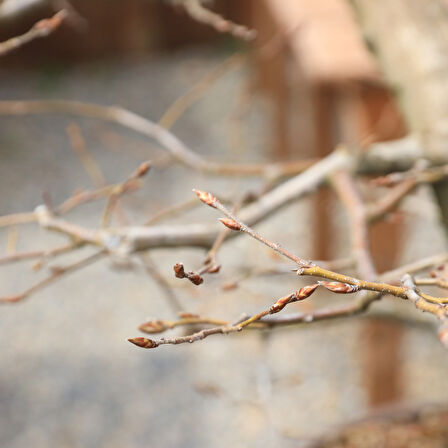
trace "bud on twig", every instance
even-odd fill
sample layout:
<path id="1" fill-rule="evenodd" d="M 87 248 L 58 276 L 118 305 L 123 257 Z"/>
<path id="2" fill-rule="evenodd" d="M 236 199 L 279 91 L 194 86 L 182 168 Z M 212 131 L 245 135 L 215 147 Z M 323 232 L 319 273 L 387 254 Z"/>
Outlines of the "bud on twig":
<path id="1" fill-rule="evenodd" d="M 270 314 L 276 313 L 280 311 L 289 303 L 293 301 L 294 301 L 295 296 L 295 293 L 283 297 L 279 299 L 273 304 L 269 310 Z"/>
<path id="2" fill-rule="evenodd" d="M 296 301 L 300 301 L 303 300 L 307 298 L 316 290 L 319 285 L 317 284 L 314 284 L 303 287 L 296 292 Z"/>
<path id="3" fill-rule="evenodd" d="M 142 324 L 138 327 L 139 330 L 145 333 L 152 334 L 159 333 L 163 332 L 169 328 L 163 321 L 159 320 L 152 320 L 146 322 Z"/>
<path id="4" fill-rule="evenodd" d="M 289 303 L 303 300 L 307 298 L 315 291 L 319 284 L 313 284 L 304 287 L 300 289 L 294 293 L 284 297 L 280 299 L 270 308 L 270 312 L 273 313 L 279 312 L 281 310 Z"/>
<path id="5" fill-rule="evenodd" d="M 215 197 L 210 193 L 203 191 L 195 189 L 193 189 L 193 191 L 198 197 L 201 201 L 210 206 L 214 208 L 216 208 L 216 206 L 217 198 Z"/>
<path id="6" fill-rule="evenodd" d="M 135 173 L 132 177 L 134 178 L 138 178 L 142 177 L 147 174 L 151 167 L 151 163 L 150 161 L 146 161 L 141 164 L 140 165 L 137 169 Z"/>
<path id="7" fill-rule="evenodd" d="M 234 220 L 230 218 L 220 218 L 219 220 L 227 227 L 232 230 L 239 231 L 243 228 L 242 227 L 239 223 Z"/>
<path id="8" fill-rule="evenodd" d="M 186 278 L 190 281 L 197 286 L 203 283 L 203 278 L 198 274 L 192 271 L 186 272 L 185 273 L 184 267 L 182 263 L 176 263 L 173 268 L 175 273 L 176 278 Z"/>
<path id="9" fill-rule="evenodd" d="M 157 347 L 158 345 L 159 344 L 154 341 L 143 337 L 138 337 L 134 338 L 129 338 L 128 341 L 139 347 L 148 349 Z"/>
<path id="10" fill-rule="evenodd" d="M 359 291 L 359 286 L 355 285 L 353 285 L 341 282 L 321 281 L 317 283 L 322 286 L 323 286 L 330 291 L 335 293 L 344 294 L 353 293 Z"/>
<path id="11" fill-rule="evenodd" d="M 185 278 L 185 274 L 184 267 L 182 263 L 176 263 L 173 268 L 175 273 L 175 276 L 178 278 Z"/>

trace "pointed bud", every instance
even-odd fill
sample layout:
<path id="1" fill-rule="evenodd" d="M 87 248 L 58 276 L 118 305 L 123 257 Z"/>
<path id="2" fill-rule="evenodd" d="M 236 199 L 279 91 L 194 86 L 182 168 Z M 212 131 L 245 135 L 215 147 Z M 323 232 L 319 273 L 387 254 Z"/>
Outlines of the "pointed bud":
<path id="1" fill-rule="evenodd" d="M 316 289 L 319 285 L 317 284 L 314 284 L 303 287 L 296 292 L 296 300 L 299 301 L 303 300 L 309 297 Z"/>
<path id="2" fill-rule="evenodd" d="M 160 333 L 168 329 L 169 328 L 163 321 L 159 320 L 152 320 L 146 322 L 142 324 L 138 327 L 139 330 L 145 333 L 151 334 Z"/>
<path id="3" fill-rule="evenodd" d="M 220 218 L 221 223 L 225 225 L 227 227 L 232 230 L 239 231 L 243 228 L 242 227 L 239 223 L 234 220 L 230 218 Z"/>
<path id="4" fill-rule="evenodd" d="M 192 313 L 188 312 L 179 312 L 178 315 L 181 318 L 199 318 L 199 315 L 197 314 Z"/>
<path id="5" fill-rule="evenodd" d="M 323 281 L 319 281 L 318 284 L 325 287 L 327 289 L 332 292 L 337 293 L 343 294 L 352 293 L 359 291 L 359 286 L 355 285 L 351 285 L 346 283 L 340 282 Z"/>
<path id="6" fill-rule="evenodd" d="M 149 161 L 145 161 L 147 162 L 144 162 L 138 167 L 136 171 L 133 175 L 132 177 L 134 178 L 138 178 L 142 177 L 147 174 L 151 167 L 151 162 Z"/>
<path id="7" fill-rule="evenodd" d="M 201 201 L 210 206 L 214 208 L 216 208 L 216 204 L 217 200 L 212 194 L 207 192 L 195 189 L 193 189 L 193 191 L 198 197 Z"/>
<path id="8" fill-rule="evenodd" d="M 293 293 L 279 299 L 271 306 L 270 310 L 269 310 L 271 314 L 276 313 L 280 311 L 289 303 L 293 301 L 295 301 L 295 293 Z"/>
<path id="9" fill-rule="evenodd" d="M 128 341 L 139 347 L 148 349 L 150 348 L 154 348 L 158 346 L 157 342 L 153 341 L 153 340 L 142 337 L 138 337 L 134 338 L 129 338 Z"/>

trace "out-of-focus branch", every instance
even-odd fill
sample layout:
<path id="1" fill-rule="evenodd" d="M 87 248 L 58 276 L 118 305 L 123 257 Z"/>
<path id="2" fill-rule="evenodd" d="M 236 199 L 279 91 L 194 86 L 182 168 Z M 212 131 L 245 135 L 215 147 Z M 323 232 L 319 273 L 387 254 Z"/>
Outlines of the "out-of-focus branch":
<path id="1" fill-rule="evenodd" d="M 435 304 L 429 303 L 424 299 L 424 295 L 418 290 L 411 275 L 405 274 L 402 280 L 403 287 L 405 288 L 407 298 L 413 303 L 415 307 L 423 311 L 436 315 L 441 322 L 441 326 L 439 330 L 439 338 L 446 348 L 448 348 L 448 311 L 446 307 L 442 308 Z"/>
<path id="2" fill-rule="evenodd" d="M 112 106 L 104 106 L 82 102 L 58 100 L 46 100 L 44 101 L 0 101 L 0 115 L 13 115 L 17 116 L 39 114 L 65 114 L 103 120 L 117 124 L 153 139 L 169 152 L 177 160 L 184 165 L 194 170 L 214 175 L 235 176 L 263 176 L 269 179 L 292 175 L 300 173 L 314 164 L 317 160 L 307 160 L 268 164 L 227 164 L 208 161 L 194 152 L 173 134 L 159 125 L 141 116 L 123 108 Z M 369 149 L 362 152 L 355 164 L 355 171 L 362 173 L 374 172 L 379 173 L 385 173 L 395 170 L 409 169 L 416 161 L 422 158 L 423 152 L 416 137 L 411 135 L 402 139 L 385 143 L 374 143 Z M 445 161 L 448 161 L 448 153 Z"/>
<path id="3" fill-rule="evenodd" d="M 236 24 L 211 11 L 203 6 L 199 0 L 180 0 L 187 14 L 195 20 L 201 23 L 212 26 L 216 31 L 223 33 L 228 33 L 236 37 L 249 41 L 255 39 L 257 32 L 242 25 Z"/>
<path id="4" fill-rule="evenodd" d="M 163 127 L 131 111 L 115 106 L 104 106 L 82 102 L 58 100 L 47 100 L 43 101 L 0 101 L 0 115 L 14 115 L 18 116 L 40 114 L 65 114 L 103 120 L 117 124 L 153 139 L 164 148 L 179 162 L 193 170 L 215 175 L 232 176 L 263 176 L 268 178 L 293 175 L 301 172 L 311 166 L 316 160 L 308 160 L 269 164 L 233 164 L 217 163 L 206 160 L 197 154 L 173 134 Z"/>
<path id="5" fill-rule="evenodd" d="M 39 258 L 45 259 L 49 259 L 62 254 L 73 251 L 75 247 L 74 243 L 69 243 L 56 247 L 52 249 L 41 250 L 22 252 L 15 253 L 0 257 L 0 264 L 8 264 L 20 261 L 29 260 Z M 80 248 L 80 245 L 76 246 Z"/>
<path id="6" fill-rule="evenodd" d="M 367 220 L 367 216 L 364 204 L 354 180 L 347 171 L 338 171 L 332 175 L 332 183 L 339 197 L 343 203 L 350 219 L 350 230 L 353 254 L 357 264 L 358 271 L 365 279 L 374 280 L 377 276 L 376 270 L 370 253 L 369 246 Z"/>
<path id="7" fill-rule="evenodd" d="M 50 18 L 38 21 L 30 30 L 20 36 L 16 36 L 6 41 L 0 43 L 0 56 L 3 56 L 24 45 L 36 39 L 46 37 L 55 31 L 68 16 L 68 12 L 65 10 L 61 10 Z"/>
<path id="8" fill-rule="evenodd" d="M 63 276 L 81 269 L 95 262 L 105 255 L 105 251 L 103 250 L 97 252 L 74 263 L 64 267 L 56 267 L 52 269 L 52 273 L 47 277 L 32 286 L 21 293 L 12 296 L 0 297 L 0 303 L 17 303 L 29 297 L 33 294 L 50 285 Z"/>
<path id="9" fill-rule="evenodd" d="M 202 78 L 189 90 L 174 101 L 172 105 L 167 109 L 159 121 L 159 124 L 169 130 L 185 111 L 189 107 L 201 97 L 213 83 L 231 70 L 242 66 L 246 59 L 245 53 L 234 53 Z"/>

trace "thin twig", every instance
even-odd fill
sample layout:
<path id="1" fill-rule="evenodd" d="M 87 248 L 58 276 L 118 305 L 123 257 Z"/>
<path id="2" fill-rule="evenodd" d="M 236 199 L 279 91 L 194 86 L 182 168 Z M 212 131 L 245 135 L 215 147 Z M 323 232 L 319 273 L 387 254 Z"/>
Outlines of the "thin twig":
<path id="1" fill-rule="evenodd" d="M 6 41 L 0 43 L 0 56 L 3 56 L 36 39 L 46 37 L 55 31 L 68 16 L 68 10 L 61 10 L 51 17 L 46 19 L 41 20 L 34 24 L 30 30 L 20 36 L 16 36 Z"/>
<path id="2" fill-rule="evenodd" d="M 198 22 L 212 26 L 217 31 L 223 33 L 227 33 L 247 41 L 251 41 L 256 38 L 257 33 L 255 30 L 247 28 L 246 26 L 240 25 L 223 18 L 223 17 L 216 13 L 211 11 L 203 6 L 199 0 L 180 0 L 183 6 L 188 15 Z"/>
<path id="3" fill-rule="evenodd" d="M 47 259 L 52 258 L 59 255 L 70 252 L 76 247 L 80 247 L 80 245 L 74 245 L 73 243 L 69 243 L 50 249 L 32 251 L 22 252 L 11 254 L 0 258 L 0 264 L 7 264 L 21 261 L 34 259 L 39 258 Z"/>
<path id="4" fill-rule="evenodd" d="M 191 343 L 205 338 L 213 334 L 224 334 L 239 331 L 266 316 L 280 311 L 287 304 L 295 300 L 300 292 L 308 288 L 312 293 L 319 284 L 332 292 L 341 293 L 351 293 L 363 290 L 363 294 L 358 301 L 354 304 L 337 309 L 322 310 L 316 313 L 294 317 L 294 324 L 300 320 L 307 321 L 345 316 L 351 314 L 356 314 L 367 309 L 371 303 L 384 294 L 389 294 L 402 298 L 412 300 L 416 308 L 424 312 L 429 312 L 435 315 L 446 324 L 448 317 L 448 309 L 436 301 L 439 299 L 421 293 L 417 294 L 415 284 L 411 291 L 406 283 L 401 287 L 387 284 L 363 280 L 327 270 L 315 265 L 308 265 L 299 258 L 301 265 L 297 271 L 297 275 L 306 275 L 328 279 L 333 281 L 321 281 L 317 284 L 306 287 L 296 293 L 279 299 L 272 307 L 238 323 L 230 326 L 222 326 L 200 331 L 188 336 L 168 338 L 164 338 L 155 341 L 147 338 L 133 338 L 128 340 L 132 343 L 143 348 L 154 348 L 164 344 L 178 344 L 187 342 Z M 244 232 L 277 251 L 277 246 L 259 235 L 240 221 L 217 200 L 214 196 L 209 193 L 197 191 L 198 197 L 206 204 L 223 212 L 228 218 L 222 222 L 231 229 Z M 299 257 L 293 256 L 287 251 L 281 250 L 282 255 L 295 261 Z M 445 325 L 442 332 L 445 338 Z M 311 294 L 305 294 L 306 298 Z M 287 322 L 291 324 L 291 319 Z"/>
<path id="5" fill-rule="evenodd" d="M 49 276 L 38 282 L 21 293 L 12 296 L 0 297 L 0 303 L 15 303 L 20 302 L 53 283 L 61 277 L 90 265 L 105 255 L 105 251 L 101 250 L 79 261 L 64 267 L 53 268 L 52 272 Z"/>
<path id="6" fill-rule="evenodd" d="M 366 212 L 363 201 L 354 180 L 347 171 L 339 171 L 333 174 L 332 179 L 333 186 L 346 209 L 350 219 L 350 230 L 352 241 L 352 248 L 354 257 L 356 261 L 359 273 L 365 278 L 372 280 L 378 276 L 369 250 L 369 241 Z"/>
<path id="7" fill-rule="evenodd" d="M 248 176 L 265 177 L 297 174 L 310 167 L 316 160 L 307 160 L 273 164 L 224 164 L 208 161 L 194 152 L 173 134 L 163 127 L 137 114 L 123 108 L 112 106 L 104 106 L 82 102 L 58 100 L 45 100 L 41 101 L 0 101 L 0 115 L 13 115 L 54 114 L 65 114 L 103 120 L 117 124 L 153 139 L 164 148 L 179 162 L 193 170 L 215 175 L 232 176 Z"/>

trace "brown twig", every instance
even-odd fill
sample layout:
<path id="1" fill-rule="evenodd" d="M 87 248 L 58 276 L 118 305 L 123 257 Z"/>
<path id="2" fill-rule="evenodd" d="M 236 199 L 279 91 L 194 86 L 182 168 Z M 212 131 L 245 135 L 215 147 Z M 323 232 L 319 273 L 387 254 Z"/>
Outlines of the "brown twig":
<path id="1" fill-rule="evenodd" d="M 300 266 L 310 266 L 312 263 L 296 256 L 276 243 L 267 240 L 241 221 L 238 221 L 234 214 L 229 210 L 214 196 L 208 193 L 194 189 L 194 191 L 201 201 L 213 208 L 216 208 L 230 219 L 220 221 L 231 230 L 241 231 L 247 233 L 255 239 L 269 247 L 275 251 L 288 258 Z"/>
<path id="2" fill-rule="evenodd" d="M 0 43 L 0 56 L 3 56 L 36 39 L 46 37 L 55 31 L 68 16 L 68 10 L 61 10 L 51 17 L 46 19 L 43 19 L 34 24 L 30 30 L 20 36 L 16 36 L 6 41 Z"/>
<path id="3" fill-rule="evenodd" d="M 52 269 L 52 273 L 47 277 L 35 284 L 21 293 L 12 296 L 0 297 L 0 303 L 15 303 L 20 302 L 53 283 L 61 277 L 90 265 L 105 255 L 105 251 L 102 250 L 81 260 L 67 266 L 54 268 Z"/>
<path id="4" fill-rule="evenodd" d="M 176 295 L 163 275 L 159 271 L 156 264 L 153 261 L 149 254 L 145 253 L 146 254 L 140 254 L 140 258 L 148 275 L 153 278 L 160 288 L 165 296 L 169 305 L 174 313 L 182 312 L 183 308 Z"/>
<path id="5" fill-rule="evenodd" d="M 332 281 L 322 281 L 315 285 L 303 288 L 296 295 L 308 288 L 312 293 L 319 284 L 332 292 L 347 294 L 363 290 L 363 294 L 358 301 L 354 304 L 337 309 L 322 310 L 312 314 L 297 316 L 293 318 L 294 324 L 301 320 L 306 322 L 315 320 L 345 316 L 358 313 L 367 309 L 371 303 L 384 294 L 388 294 L 405 299 L 411 300 L 416 308 L 424 312 L 430 312 L 443 321 L 441 341 L 445 342 L 446 336 L 446 323 L 448 319 L 448 309 L 440 303 L 440 299 L 418 292 L 414 284 L 411 288 L 407 282 L 410 276 L 405 276 L 402 287 L 387 284 L 363 280 L 324 269 L 316 265 L 308 264 L 299 259 L 300 266 L 297 270 L 297 274 L 324 278 Z M 295 300 L 295 295 L 293 294 L 278 300 L 269 310 L 265 310 L 239 323 L 229 326 L 221 326 L 210 329 L 203 330 L 188 336 L 169 338 L 164 338 L 155 341 L 147 338 L 133 338 L 128 341 L 144 348 L 154 348 L 164 344 L 177 344 L 201 340 L 213 334 L 225 334 L 242 330 L 246 326 L 258 321 L 269 314 L 277 313 L 287 304 Z M 239 220 L 229 211 L 210 193 L 195 191 L 199 198 L 206 204 L 223 212 L 228 218 L 222 221 L 226 226 L 233 230 L 244 232 L 277 251 L 277 245 L 260 236 Z M 282 255 L 295 261 L 299 257 L 293 256 L 287 251 L 281 250 Z M 292 318 L 287 320 L 275 319 L 276 324 L 292 323 Z M 310 295 L 305 293 L 306 298 Z"/>
<path id="6" fill-rule="evenodd" d="M 188 15 L 198 22 L 212 26 L 217 31 L 221 33 L 227 33 L 247 41 L 251 41 L 256 38 L 257 33 L 255 30 L 247 28 L 246 26 L 240 25 L 223 18 L 223 17 L 216 13 L 211 11 L 203 6 L 199 0 L 180 0 L 183 6 Z"/>
<path id="7" fill-rule="evenodd" d="M 159 124 L 167 129 L 170 129 L 183 113 L 203 95 L 211 86 L 215 82 L 230 71 L 240 67 L 246 60 L 245 54 L 241 53 L 234 53 L 209 72 L 184 94 L 177 98 L 165 112 L 159 121 Z"/>
<path id="8" fill-rule="evenodd" d="M 92 180 L 95 187 L 100 188 L 105 186 L 106 182 L 103 174 L 92 155 L 88 150 L 80 128 L 76 123 L 72 123 L 65 128 L 73 150 L 80 160 L 84 168 L 84 169 Z"/>
<path id="9" fill-rule="evenodd" d="M 39 258 L 47 259 L 52 258 L 59 255 L 70 252 L 76 247 L 80 247 L 80 245 L 74 245 L 73 243 L 69 243 L 50 249 L 32 251 L 22 252 L 7 255 L 3 257 L 0 257 L 0 264 L 7 264 L 21 261 L 34 259 Z"/>
<path id="10" fill-rule="evenodd" d="M 307 160 L 273 164 L 224 164 L 208 161 L 194 152 L 173 134 L 163 127 L 128 110 L 119 107 L 99 105 L 74 101 L 54 100 L 44 101 L 0 101 L 0 115 L 61 114 L 65 114 L 103 120 L 117 124 L 153 139 L 164 148 L 179 162 L 193 170 L 215 175 L 232 176 L 262 176 L 266 177 L 297 174 L 310 167 L 316 160 Z"/>
<path id="11" fill-rule="evenodd" d="M 433 303 L 429 303 L 417 288 L 411 275 L 407 274 L 402 279 L 403 288 L 405 288 L 407 297 L 414 305 L 418 309 L 424 312 L 428 312 L 437 316 L 441 323 L 438 335 L 445 347 L 448 348 L 448 312 L 446 307 L 441 307 L 438 305 Z"/>
<path id="12" fill-rule="evenodd" d="M 415 284 L 421 286 L 436 286 L 440 288 L 447 289 L 448 289 L 448 280 L 443 278 L 418 278 L 420 279 L 415 279 Z"/>
<path id="13" fill-rule="evenodd" d="M 333 186 L 346 209 L 350 219 L 350 232 L 352 240 L 352 248 L 354 257 L 356 261 L 359 273 L 365 278 L 372 280 L 378 276 L 370 253 L 369 246 L 367 220 L 367 216 L 363 201 L 354 180 L 348 172 L 344 171 L 339 171 L 333 174 L 332 179 Z"/>
<path id="14" fill-rule="evenodd" d="M 173 344 L 192 343 L 203 339 L 214 334 L 227 334 L 241 331 L 245 328 L 257 322 L 264 316 L 277 313 L 283 309 L 287 304 L 306 299 L 314 292 L 318 285 L 314 285 L 306 286 L 295 292 L 279 299 L 269 308 L 255 315 L 231 325 L 222 325 L 209 329 L 204 329 L 191 335 L 169 338 L 162 338 L 158 340 L 153 340 L 139 337 L 127 339 L 132 343 L 143 348 L 154 348 L 166 344 Z M 152 333 L 163 331 L 171 326 L 164 325 L 164 321 L 153 321 L 142 325 L 139 328 Z M 182 323 L 172 324 L 171 328 L 178 325 L 186 325 L 185 320 Z M 205 323 L 214 322 L 206 318 Z"/>

